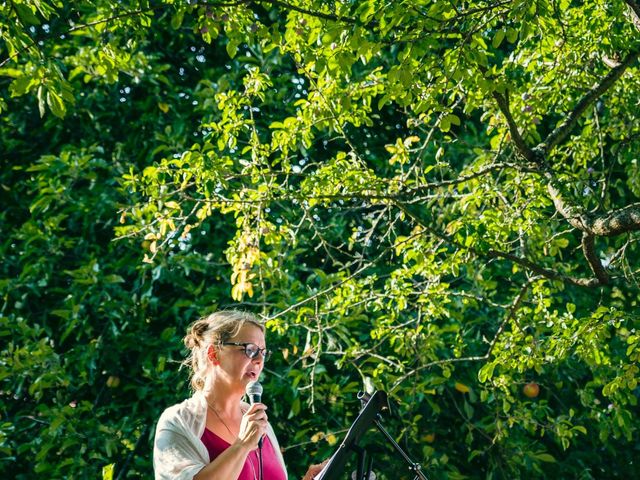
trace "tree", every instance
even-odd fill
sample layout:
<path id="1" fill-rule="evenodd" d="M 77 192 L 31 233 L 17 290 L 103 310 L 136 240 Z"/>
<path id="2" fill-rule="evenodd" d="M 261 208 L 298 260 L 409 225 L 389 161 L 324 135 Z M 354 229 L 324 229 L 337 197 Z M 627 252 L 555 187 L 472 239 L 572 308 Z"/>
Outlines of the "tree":
<path id="1" fill-rule="evenodd" d="M 2 134 L 13 168 L 2 175 L 13 206 L 2 218 L 14 233 L 5 248 L 3 323 L 23 329 L 6 353 L 9 371 L 33 374 L 34 364 L 19 357 L 34 347 L 60 370 L 57 378 L 34 381 L 24 398 L 18 379 L 6 377 L 3 390 L 33 402 L 46 415 L 64 419 L 64 379 L 76 372 L 57 360 L 63 352 L 91 344 L 101 282 L 116 274 L 109 311 L 100 312 L 119 344 L 107 359 L 77 351 L 78 359 L 143 366 L 145 380 L 104 406 L 104 416 L 77 424 L 122 437 L 98 456 L 124 476 L 149 469 L 148 460 L 124 461 L 138 438 L 141 450 L 149 445 L 149 423 L 177 394 L 164 383 L 181 377 L 164 363 L 178 359 L 181 332 L 172 317 L 193 315 L 226 296 L 264 315 L 282 353 L 270 371 L 269 390 L 282 399 L 272 414 L 287 446 L 313 440 L 306 458 L 289 459 L 294 472 L 313 456 L 325 457 L 356 411 L 355 392 L 369 386 L 388 390 L 399 411 L 391 422 L 410 452 L 437 478 L 511 478 L 526 475 L 619 479 L 635 473 L 639 352 L 637 262 L 640 222 L 637 108 L 640 7 L 636 1 L 497 1 L 481 2 L 275 1 L 227 2 L 75 2 L 11 2 L 5 6 L 3 75 L 11 77 Z M 36 266 L 47 265 L 50 281 L 65 282 L 56 272 L 72 270 L 73 287 L 42 295 Z M 5 438 L 3 449 L 26 465 L 24 452 L 43 451 L 35 439 L 21 449 Z M 44 473 L 74 472 L 72 464 L 55 464 L 44 449 L 38 464 Z M 67 291 L 82 314 L 59 313 Z M 9 406 L 9 428 L 26 428 L 16 420 L 26 410 Z M 87 375 L 79 390 L 95 399 L 95 377 Z M 47 387 L 58 395 L 58 407 L 41 401 Z M 80 178 L 89 185 L 78 200 L 71 185 Z M 44 444 L 53 449 L 56 429 L 51 421 Z M 134 413 L 123 417 L 136 426 L 113 422 L 134 404 Z M 153 410 L 139 411 L 153 387 Z M 37 238 L 49 238 L 44 227 L 55 232 L 56 248 Z M 24 134 L 13 140 L 9 124 L 22 126 Z M 150 336 L 153 354 L 141 347 L 138 339 Z M 96 278 L 96 290 L 82 291 L 86 278 Z M 523 395 L 524 385 L 538 385 L 537 396 Z M 211 266 L 224 247 L 227 265 Z M 106 255 L 107 270 L 90 262 Z M 81 255 L 83 268 L 64 266 Z M 30 216 L 18 199 L 29 197 Z M 95 218 L 107 228 L 94 232 Z M 43 297 L 38 307 L 23 303 Z M 32 166 L 20 171 L 25 156 Z"/>

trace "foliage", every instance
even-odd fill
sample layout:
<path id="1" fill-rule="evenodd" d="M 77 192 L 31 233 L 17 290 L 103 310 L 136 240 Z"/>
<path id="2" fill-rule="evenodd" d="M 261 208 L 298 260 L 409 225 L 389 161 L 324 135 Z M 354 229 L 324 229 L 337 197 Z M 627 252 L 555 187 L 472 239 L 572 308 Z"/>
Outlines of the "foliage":
<path id="1" fill-rule="evenodd" d="M 148 477 L 154 421 L 163 408 L 188 394 L 179 341 L 188 323 L 209 310 L 234 304 L 267 317 L 271 344 L 280 351 L 264 377 L 274 401 L 270 411 L 294 477 L 309 463 L 327 457 L 358 409 L 355 393 L 371 387 L 388 390 L 394 404 L 386 426 L 432 478 L 627 478 L 637 473 L 639 372 L 638 237 L 640 222 L 637 107 L 640 6 L 635 0 L 580 2 L 565 0 L 442 1 L 314 0 L 213 2 L 15 0 L 2 5 L 0 61 L 2 168 L 2 324 L 0 471 L 19 472 L 16 477 Z M 373 434 L 366 439 L 384 463 L 380 479 L 403 467 Z M 539 396 L 524 395 L 524 384 L 539 384 Z"/>

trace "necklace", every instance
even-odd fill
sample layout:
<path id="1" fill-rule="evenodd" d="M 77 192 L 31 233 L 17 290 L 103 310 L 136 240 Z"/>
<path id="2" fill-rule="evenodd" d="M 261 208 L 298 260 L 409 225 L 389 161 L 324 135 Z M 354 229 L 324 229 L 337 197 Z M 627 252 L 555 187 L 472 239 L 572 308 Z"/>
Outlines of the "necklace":
<path id="1" fill-rule="evenodd" d="M 227 430 L 231 436 L 231 438 L 234 438 L 238 435 L 234 435 L 226 423 L 222 418 L 214 407 L 210 404 L 208 400 L 206 400 L 206 402 L 209 408 L 213 411 L 216 416 Z M 247 458 L 248 461 L 251 469 L 254 480 L 257 480 L 255 469 L 253 462 L 250 457 L 251 453 L 252 452 L 250 452 Z"/>
<path id="2" fill-rule="evenodd" d="M 238 435 L 234 435 L 231 430 L 226 423 L 222 418 L 214 407 L 210 404 L 208 400 L 207 399 L 207 404 L 209 408 L 213 411 L 216 416 L 227 430 L 229 433 L 232 439 L 236 437 Z"/>

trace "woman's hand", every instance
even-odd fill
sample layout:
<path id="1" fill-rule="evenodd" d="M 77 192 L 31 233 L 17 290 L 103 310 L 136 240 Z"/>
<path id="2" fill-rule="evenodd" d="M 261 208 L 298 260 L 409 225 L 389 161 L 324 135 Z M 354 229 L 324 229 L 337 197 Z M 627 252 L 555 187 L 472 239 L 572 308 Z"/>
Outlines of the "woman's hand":
<path id="1" fill-rule="evenodd" d="M 322 470 L 327 464 L 329 460 L 328 459 L 326 460 L 320 464 L 316 464 L 309 466 L 309 467 L 305 475 L 302 480 L 311 480 L 322 471 Z"/>
<path id="2" fill-rule="evenodd" d="M 236 441 L 250 450 L 257 448 L 258 442 L 267 432 L 268 418 L 266 412 L 267 407 L 261 403 L 255 403 L 245 412 L 242 418 L 237 440 Z"/>

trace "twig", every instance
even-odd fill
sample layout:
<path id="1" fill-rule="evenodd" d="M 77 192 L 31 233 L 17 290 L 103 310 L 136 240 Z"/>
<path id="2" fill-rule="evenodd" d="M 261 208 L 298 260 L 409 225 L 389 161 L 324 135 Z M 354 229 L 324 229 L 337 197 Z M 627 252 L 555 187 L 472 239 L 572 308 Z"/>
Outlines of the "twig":
<path id="1" fill-rule="evenodd" d="M 260 0 L 255 3 L 266 3 L 278 6 L 311 16 L 327 20 L 352 24 L 359 23 L 355 18 L 339 16 L 310 10 L 299 7 L 280 0 Z"/>
<path id="2" fill-rule="evenodd" d="M 147 441 L 148 433 L 151 425 L 147 424 L 139 437 L 136 442 L 134 449 L 130 451 L 122 466 L 118 471 L 118 475 L 116 476 L 116 480 L 120 480 L 126 478 L 128 471 L 130 462 L 136 454 L 137 455 L 143 443 Z"/>
<path id="3" fill-rule="evenodd" d="M 515 318 L 515 315 L 525 296 L 531 284 L 541 279 L 539 277 L 534 277 L 526 282 L 521 289 L 510 306 L 507 314 L 501 323 L 489 346 L 487 351 L 484 355 L 445 359 L 433 361 L 415 368 L 411 371 L 405 374 L 395 381 L 390 391 L 392 392 L 403 382 L 409 377 L 416 374 L 420 371 L 436 366 L 454 363 L 481 361 L 488 360 L 491 356 L 495 346 L 503 331 L 508 322 Z"/>
<path id="4" fill-rule="evenodd" d="M 570 133 L 579 118 L 585 110 L 614 85 L 614 84 L 637 59 L 640 55 L 640 50 L 634 50 L 627 54 L 617 67 L 613 68 L 599 83 L 588 91 L 578 102 L 574 108 L 560 125 L 550 133 L 544 141 L 536 147 L 545 155 L 556 146 L 564 141 Z"/>

